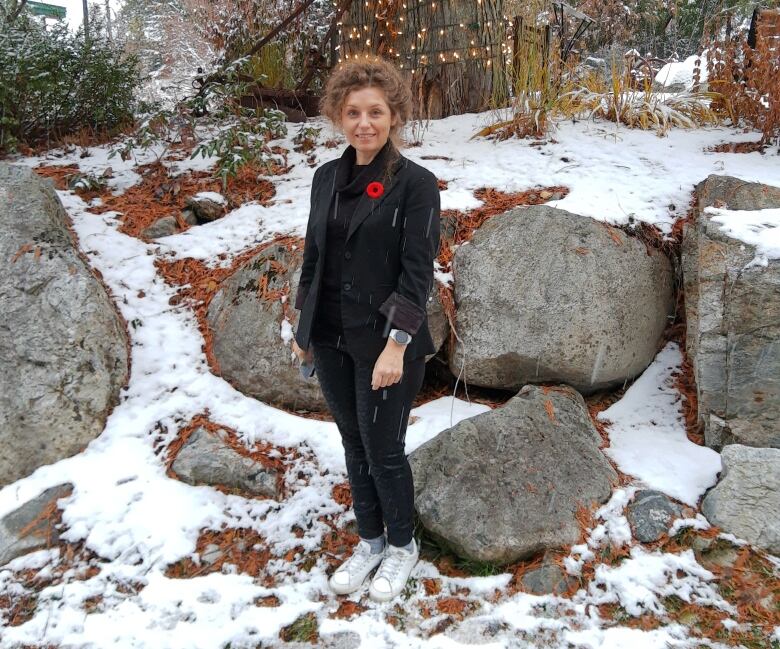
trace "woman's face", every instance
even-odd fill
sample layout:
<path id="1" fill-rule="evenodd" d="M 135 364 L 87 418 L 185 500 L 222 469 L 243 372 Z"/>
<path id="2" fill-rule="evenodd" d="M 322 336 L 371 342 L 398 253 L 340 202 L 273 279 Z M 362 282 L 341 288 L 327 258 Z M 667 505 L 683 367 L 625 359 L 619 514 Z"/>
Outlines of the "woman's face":
<path id="1" fill-rule="evenodd" d="M 341 126 L 349 143 L 354 147 L 357 153 L 356 164 L 368 164 L 387 141 L 392 127 L 397 123 L 397 117 L 393 115 L 387 101 L 383 90 L 373 87 L 367 87 L 350 92 L 347 96 L 341 109 Z"/>

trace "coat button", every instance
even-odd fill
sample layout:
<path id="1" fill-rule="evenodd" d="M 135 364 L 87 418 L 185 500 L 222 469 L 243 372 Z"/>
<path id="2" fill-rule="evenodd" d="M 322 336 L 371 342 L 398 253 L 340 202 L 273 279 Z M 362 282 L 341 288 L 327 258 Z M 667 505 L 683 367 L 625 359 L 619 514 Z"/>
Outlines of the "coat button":
<path id="1" fill-rule="evenodd" d="M 347 251 L 344 254 L 345 259 L 349 260 L 350 258 L 351 260 L 351 252 Z"/>
<path id="2" fill-rule="evenodd" d="M 344 283 L 344 290 L 347 291 L 351 290 L 351 285 L 349 282 L 345 282 L 347 283 Z"/>

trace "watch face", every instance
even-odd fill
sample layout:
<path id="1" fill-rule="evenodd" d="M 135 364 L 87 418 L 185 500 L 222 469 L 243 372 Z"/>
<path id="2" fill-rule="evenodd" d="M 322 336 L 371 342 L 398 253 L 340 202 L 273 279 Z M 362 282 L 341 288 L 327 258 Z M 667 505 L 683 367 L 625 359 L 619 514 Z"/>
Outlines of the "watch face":
<path id="1" fill-rule="evenodd" d="M 408 343 L 410 339 L 410 335 L 406 332 L 398 330 L 395 334 L 395 338 L 398 343 L 403 344 Z"/>

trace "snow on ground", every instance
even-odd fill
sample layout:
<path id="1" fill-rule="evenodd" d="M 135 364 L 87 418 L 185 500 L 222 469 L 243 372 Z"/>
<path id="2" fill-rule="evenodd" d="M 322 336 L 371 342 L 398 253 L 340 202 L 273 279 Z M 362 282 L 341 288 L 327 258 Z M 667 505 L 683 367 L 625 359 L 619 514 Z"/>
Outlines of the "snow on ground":
<path id="1" fill-rule="evenodd" d="M 332 487 L 346 480 L 343 452 L 335 425 L 283 412 L 245 396 L 209 371 L 194 315 L 186 306 L 169 304 L 175 292 L 156 273 L 153 261 L 159 256 L 196 257 L 216 266 L 222 253 L 230 257 L 278 233 L 304 234 L 313 169 L 291 150 L 292 173 L 275 179 L 277 194 L 271 206 L 244 205 L 217 221 L 148 244 L 119 232 L 116 213 L 90 214 L 78 195 L 59 191 L 86 257 L 102 275 L 130 329 L 132 374 L 102 434 L 83 451 L 0 490 L 0 517 L 52 486 L 66 481 L 75 485 L 71 496 L 60 500 L 65 541 L 81 541 L 102 558 L 97 575 L 81 580 L 73 572 L 60 584 L 40 591 L 35 615 L 23 625 L 3 628 L 0 647 L 48 644 L 72 647 L 151 647 L 190 648 L 255 647 L 262 641 L 278 641 L 279 629 L 310 610 L 317 614 L 321 636 L 346 630 L 359 635 L 364 647 L 385 647 L 538 646 L 534 638 L 553 638 L 559 647 L 693 647 L 685 628 L 672 624 L 650 631 L 620 627 L 599 617 L 595 602 L 619 602 L 628 610 L 662 610 L 661 598 L 669 594 L 728 610 L 710 583 L 712 577 L 690 554 L 668 555 L 634 546 L 621 566 L 596 566 L 596 581 L 570 599 L 522 594 L 490 600 L 486 597 L 505 587 L 512 576 L 445 578 L 432 563 L 422 561 L 415 567 L 409 599 L 402 601 L 408 620 L 406 631 L 398 630 L 384 618 L 392 604 L 373 605 L 347 620 L 328 618 L 341 601 L 329 593 L 324 559 L 304 572 L 299 554 L 292 562 L 282 558 L 292 548 L 317 549 L 330 529 L 317 518 L 329 514 L 344 525 L 353 515 L 332 499 Z M 556 206 L 610 223 L 626 223 L 630 216 L 669 232 L 675 219 L 685 214 L 693 185 L 712 173 L 726 173 L 756 181 L 771 181 L 777 171 L 759 154 L 708 153 L 705 149 L 716 143 L 756 138 L 725 129 L 677 131 L 665 138 L 604 123 L 562 124 L 541 147 L 527 141 L 494 142 L 467 139 L 491 118 L 480 113 L 431 122 L 422 145 L 404 152 L 450 184 L 442 194 L 442 208 L 468 209 L 479 204 L 471 192 L 485 185 L 513 192 L 537 186 L 566 185 L 572 189 Z M 637 484 L 617 491 L 600 510 L 587 542 L 572 548 L 565 568 L 576 575 L 603 544 L 633 544 L 624 509 L 637 487 L 645 483 L 691 505 L 713 481 L 720 466 L 717 454 L 686 441 L 679 410 L 680 397 L 670 381 L 681 362 L 679 350 L 669 345 L 604 417 L 612 421 L 610 454 L 623 471 L 637 477 Z M 174 440 L 180 427 L 208 408 L 210 420 L 232 428 L 248 446 L 260 440 L 298 448 L 302 456 L 287 478 L 290 495 L 284 502 L 230 496 L 210 487 L 193 487 L 168 478 L 159 449 Z M 195 544 L 201 530 L 226 527 L 253 529 L 268 541 L 274 555 L 267 568 L 277 584 L 270 589 L 230 570 L 187 579 L 165 577 L 166 565 L 186 557 L 196 560 Z M 426 640 L 419 630 L 431 631 L 444 616 L 423 619 L 416 612 L 424 598 L 422 577 L 439 577 L 445 596 L 466 585 L 478 604 L 471 617 Z M 487 407 L 445 397 L 412 410 L 407 453 L 460 420 L 484 412 Z M 108 159 L 107 148 L 96 147 L 83 159 L 77 152 L 20 160 L 25 164 L 78 164 L 82 171 L 99 174 L 108 166 L 113 168 L 112 188 L 119 193 L 138 180 L 134 164 L 153 160 L 160 150 L 138 155 L 136 162 Z M 25 593 L 12 571 L 37 566 L 47 572 L 63 560 L 56 549 L 25 556 L 0 569 L 0 595 Z M 208 167 L 209 160 L 165 161 L 177 172 Z M 341 147 L 316 149 L 320 162 L 340 156 Z M 275 595 L 281 604 L 271 608 L 254 606 L 255 598 Z M 84 600 L 101 594 L 100 605 L 87 615 Z M 127 582 L 142 585 L 140 592 L 119 587 Z M 291 534 L 293 524 L 305 529 L 302 539 Z M 698 517 L 680 524 L 704 526 Z"/>
<path id="2" fill-rule="evenodd" d="M 404 155 L 430 169 L 438 177 L 448 182 L 448 189 L 441 193 L 442 209 L 472 209 L 482 203 L 472 195 L 475 189 L 487 186 L 509 191 L 520 191 L 539 186 L 565 185 L 571 189 L 566 197 L 548 204 L 612 224 L 624 224 L 634 220 L 655 224 L 663 233 L 669 233 L 675 220 L 687 212 L 693 186 L 711 174 L 733 175 L 747 180 L 777 184 L 780 177 L 780 164 L 761 153 L 716 153 L 705 150 L 719 143 L 757 140 L 759 135 L 723 128 L 676 130 L 664 138 L 651 132 L 627 129 L 608 122 L 561 123 L 542 146 L 511 140 L 500 142 L 468 138 L 501 114 L 480 112 L 431 121 L 421 146 L 403 149 Z M 277 194 L 270 205 L 245 204 L 223 219 L 159 240 L 161 249 L 176 257 L 192 257 L 213 262 L 218 254 L 227 253 L 222 263 L 229 264 L 230 258 L 274 233 L 304 234 L 309 208 L 309 192 L 315 167 L 306 166 L 303 155 L 293 152 L 292 138 L 297 132 L 297 125 L 288 124 L 288 137 L 271 142 L 290 149 L 291 173 L 275 180 Z M 124 162 L 117 156 L 108 161 L 106 148 L 92 147 L 83 159 L 78 151 L 56 158 L 57 153 L 21 161 L 26 164 L 78 164 L 83 173 L 100 173 L 110 165 L 115 177 L 109 185 L 120 191 L 138 180 L 132 159 Z M 199 158 L 165 162 L 175 172 L 207 169 L 215 160 Z M 320 163 L 340 156 L 342 146 L 331 149 L 319 147 L 315 150 Z M 321 141 L 336 134 L 323 118 L 316 118 L 308 125 L 322 128 Z M 139 164 L 153 161 L 160 150 L 136 153 Z"/>
<path id="3" fill-rule="evenodd" d="M 610 445 L 604 452 L 616 462 L 620 470 L 641 480 L 650 488 L 657 489 L 682 502 L 694 506 L 707 489 L 717 483 L 717 475 L 722 469 L 720 454 L 709 448 L 692 443 L 687 437 L 684 420 L 680 407 L 682 397 L 672 382 L 682 363 L 682 355 L 678 343 L 670 342 L 658 354 L 653 362 L 629 388 L 620 400 L 597 415 L 598 419 L 611 422 L 609 427 Z"/>

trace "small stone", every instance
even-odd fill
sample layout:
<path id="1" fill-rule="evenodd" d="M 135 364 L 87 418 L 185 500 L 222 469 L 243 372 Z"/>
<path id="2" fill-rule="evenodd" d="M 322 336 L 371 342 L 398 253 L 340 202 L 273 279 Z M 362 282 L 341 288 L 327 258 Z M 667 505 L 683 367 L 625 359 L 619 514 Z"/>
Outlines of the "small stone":
<path id="1" fill-rule="evenodd" d="M 728 569 L 734 567 L 739 555 L 739 548 L 724 539 L 716 539 L 710 548 L 702 553 L 699 558 L 699 562 L 707 569 Z"/>
<path id="2" fill-rule="evenodd" d="M 661 538 L 668 530 L 673 519 L 681 515 L 680 507 L 674 503 L 671 499 L 661 492 L 654 490 L 639 490 L 629 505 L 627 517 L 634 533 L 635 538 L 644 543 L 654 542 Z"/>
<path id="3" fill-rule="evenodd" d="M 184 209 L 181 213 L 183 220 L 188 224 L 194 226 L 199 224 L 198 220 L 193 210 L 189 209 Z"/>
<path id="4" fill-rule="evenodd" d="M 723 470 L 718 484 L 707 492 L 702 502 L 702 513 L 710 523 L 735 536 L 774 554 L 780 553 L 780 448 L 759 448 L 737 444 L 730 444 L 725 447 L 721 455 Z"/>
<path id="5" fill-rule="evenodd" d="M 215 563 L 220 559 L 222 555 L 222 551 L 218 545 L 214 544 L 208 544 L 200 556 L 201 560 L 202 561 L 209 565 L 213 565 Z"/>
<path id="6" fill-rule="evenodd" d="M 189 197 L 186 201 L 186 206 L 194 212 L 199 221 L 213 221 L 222 217 L 225 212 L 223 204 L 209 198 L 201 197 Z"/>
<path id="7" fill-rule="evenodd" d="M 166 216 L 157 220 L 142 231 L 142 236 L 147 239 L 155 239 L 175 234 L 177 231 L 177 222 L 175 216 Z"/>
<path id="8" fill-rule="evenodd" d="M 56 545 L 59 538 L 57 531 L 51 524 L 47 516 L 41 516 L 45 509 L 57 500 L 69 496 L 72 490 L 72 484 L 66 483 L 49 488 L 39 495 L 8 514 L 0 520 L 0 566 L 4 565 L 16 558 L 25 554 Z M 33 527 L 29 525 L 40 516 L 41 518 Z"/>
<path id="9" fill-rule="evenodd" d="M 241 490 L 254 495 L 278 499 L 282 498 L 277 487 L 277 472 L 238 453 L 225 443 L 201 427 L 194 431 L 175 459 L 172 468 L 183 482 L 194 485 L 220 485 Z"/>
<path id="10" fill-rule="evenodd" d="M 521 584 L 526 591 L 536 595 L 543 595 L 550 594 L 561 595 L 567 592 L 570 587 L 577 584 L 577 579 L 565 572 L 547 556 L 545 556 L 542 565 L 538 568 L 526 572 L 521 578 Z"/>

